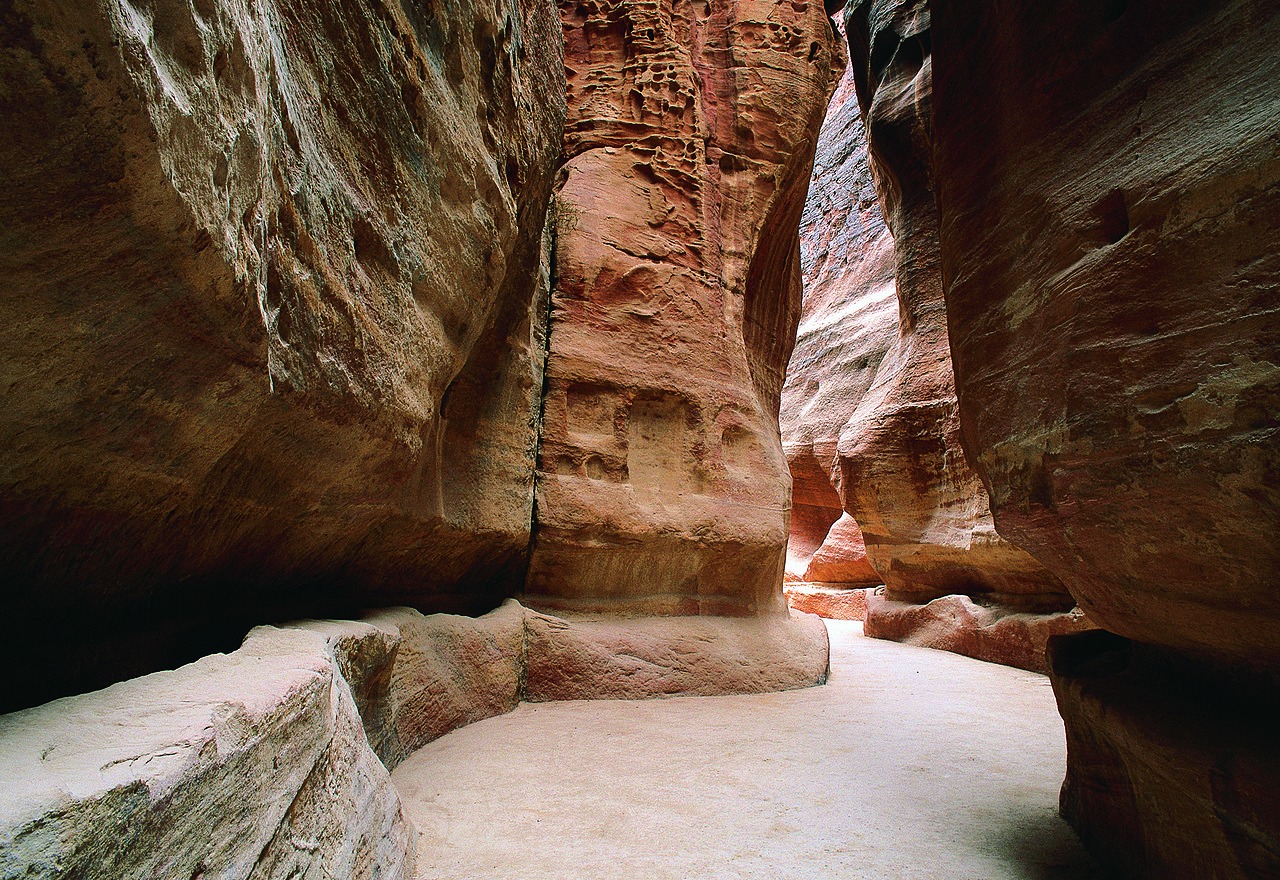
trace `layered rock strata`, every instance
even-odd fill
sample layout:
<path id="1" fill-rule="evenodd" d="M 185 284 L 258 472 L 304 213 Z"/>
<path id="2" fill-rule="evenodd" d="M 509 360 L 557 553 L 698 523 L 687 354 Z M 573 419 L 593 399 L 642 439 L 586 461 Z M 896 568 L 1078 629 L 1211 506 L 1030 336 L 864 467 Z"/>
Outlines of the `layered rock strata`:
<path id="1" fill-rule="evenodd" d="M 483 611 L 516 589 L 528 544 L 542 355 L 539 250 L 564 117 L 561 31 L 553 8 L 541 0 L 453 4 L 445 17 L 414 4 L 109 0 L 76 4 L 18 0 L 1 17 L 5 186 L 0 194 L 0 276 L 5 289 L 0 345 L 4 416 L 0 421 L 0 561 L 5 615 L 28 623 L 6 640 L 5 658 L 43 673 L 6 690 L 3 706 L 23 705 L 193 656 L 262 619 L 393 601 L 440 609 Z"/>
<path id="2" fill-rule="evenodd" d="M 870 563 L 858 523 L 844 511 L 838 490 L 837 446 L 843 426 L 873 382 L 880 364 L 896 340 L 898 311 L 893 282 L 893 241 L 881 215 L 867 157 L 867 146 L 851 70 L 848 66 L 831 100 L 818 138 L 813 174 L 800 225 L 803 300 L 795 347 L 792 353 L 781 398 L 780 428 L 793 488 L 787 560 L 787 576 L 802 581 L 879 585 L 883 580 Z"/>
<path id="3" fill-rule="evenodd" d="M 563 0 L 568 100 L 564 166 L 556 196 L 553 305 L 536 497 L 537 523 L 525 596 L 536 607 L 635 613 L 740 615 L 783 612 L 781 585 L 789 503 L 786 463 L 778 440 L 777 403 L 800 305 L 798 223 L 811 168 L 815 139 L 841 54 L 823 7 L 817 2 Z"/>
<path id="4" fill-rule="evenodd" d="M 511 602 L 480 619 L 392 608 L 355 621 L 319 621 L 253 630 L 239 650 L 0 718 L 0 877 L 275 877 L 412 878 L 416 837 L 387 773 L 419 747 L 460 726 L 513 709 L 520 701 L 760 692 L 821 684 L 828 670 L 826 629 L 817 618 L 571 621 L 540 615 Z"/>
<path id="5" fill-rule="evenodd" d="M 1280 688 L 1280 318 L 1275 298 L 1280 279 L 1280 8 L 1255 0 L 1173 5 L 1137 1 L 1066 6 L 1049 16 L 1029 2 L 984 9 L 942 0 L 934 4 L 936 44 L 934 119 L 943 275 L 965 445 L 987 483 L 998 529 L 1052 568 L 1096 623 L 1132 641 L 1131 658 L 1110 671 L 1058 665 L 1054 680 L 1071 741 L 1063 810 L 1096 853 L 1136 876 L 1241 878 L 1280 875 L 1280 819 L 1275 741 L 1250 720 L 1271 717 Z"/>

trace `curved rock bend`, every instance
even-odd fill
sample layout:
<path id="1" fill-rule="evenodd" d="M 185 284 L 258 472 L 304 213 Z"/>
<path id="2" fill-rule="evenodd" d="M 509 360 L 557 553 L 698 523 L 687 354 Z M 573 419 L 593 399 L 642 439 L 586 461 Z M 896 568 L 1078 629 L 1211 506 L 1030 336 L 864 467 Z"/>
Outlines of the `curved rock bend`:
<path id="1" fill-rule="evenodd" d="M 0 194 L 4 416 L 0 423 L 0 564 L 5 616 L 25 622 L 4 640 L 8 664 L 42 671 L 6 689 L 3 706 L 24 705 L 206 653 L 263 619 L 391 602 L 474 612 L 491 608 L 518 586 L 528 546 L 542 353 L 538 250 L 564 124 L 562 40 L 554 8 L 541 0 L 460 1 L 442 18 L 413 3 L 211 0 L 15 1 L 0 18 L 4 186 Z"/>
<path id="2" fill-rule="evenodd" d="M 861 526 L 870 562 L 884 578 L 887 595 L 894 600 L 923 602 L 956 592 L 1031 610 L 1062 610 L 1074 604 L 1058 581 L 1030 556 L 996 535 L 985 490 L 961 449 L 943 295 L 932 162 L 930 25 L 926 3 L 866 0 L 845 8 L 853 78 L 866 123 L 870 163 L 885 220 L 894 238 L 895 274 L 899 316 L 897 338 L 883 358 L 871 384 L 841 430 L 839 445 L 839 484 L 844 505 Z"/>
<path id="3" fill-rule="evenodd" d="M 790 496 L 777 427 L 778 400 L 801 300 L 797 227 L 810 174 L 814 145 L 841 53 L 821 3 L 749 0 L 562 0 L 570 111 L 565 136 L 567 162 L 556 197 L 555 277 L 532 556 L 525 597 L 535 607 L 673 614 L 783 613 L 781 582 Z"/>
<path id="4" fill-rule="evenodd" d="M 1093 621 L 1129 640 L 1081 635 L 1054 648 L 1054 683 L 1068 730 L 1070 758 L 1062 808 L 1094 850 L 1132 876 L 1244 878 L 1280 876 L 1280 757 L 1274 725 L 1280 694 L 1280 175 L 1280 6 L 1261 0 L 1168 4 L 1145 0 L 1065 5 L 1050 14 L 1030 1 L 987 6 L 936 0 L 934 121 L 943 274 L 964 442 L 986 482 L 1000 534 L 1031 551 L 1063 581 Z"/>

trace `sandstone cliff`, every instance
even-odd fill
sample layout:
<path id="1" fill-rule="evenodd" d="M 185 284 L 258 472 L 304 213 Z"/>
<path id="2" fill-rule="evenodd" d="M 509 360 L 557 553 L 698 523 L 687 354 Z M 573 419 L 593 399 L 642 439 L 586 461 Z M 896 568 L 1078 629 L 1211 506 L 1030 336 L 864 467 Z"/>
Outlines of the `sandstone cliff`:
<path id="1" fill-rule="evenodd" d="M 562 0 L 569 106 L 563 170 L 556 198 L 553 305 L 536 502 L 537 523 L 525 596 L 537 606 L 571 609 L 744 614 L 782 610 L 781 583 L 790 488 L 776 426 L 779 395 L 800 305 L 798 227 L 817 135 L 840 53 L 821 3 L 776 4 L 759 0 Z"/>
<path id="2" fill-rule="evenodd" d="M 873 380 L 842 428 L 839 444 L 839 483 L 844 506 L 862 528 L 870 561 L 884 579 L 888 598 L 920 603 L 952 593 L 989 597 L 989 601 L 1037 610 L 1060 610 L 1073 604 L 1057 580 L 1025 552 L 1001 539 L 995 532 L 985 490 L 961 448 L 943 297 L 932 165 L 930 27 L 927 4 L 864 0 L 846 9 L 853 77 L 866 123 L 871 165 L 885 220 L 894 238 L 895 272 L 899 316 L 897 338 L 881 362 Z"/>
<path id="3" fill-rule="evenodd" d="M 0 267 L 5 293 L 0 340 L 5 412 L 0 420 L 0 560 L 5 618 L 25 622 L 6 639 L 6 660 L 42 673 L 5 690 L 8 706 L 197 655 L 268 617 L 394 600 L 425 607 L 484 610 L 515 590 L 528 544 L 542 355 L 539 250 L 564 116 L 561 35 L 553 6 L 539 0 L 454 4 L 445 16 L 418 4 L 210 0 L 59 2 L 16 0 L 0 18 L 3 122 Z"/>
<path id="4" fill-rule="evenodd" d="M 941 0 L 933 4 L 937 36 L 934 113 L 942 271 L 965 446 L 987 483 L 1000 534 L 1032 552 L 1059 577 L 1094 621 L 1129 640 L 1096 636 L 1063 642 L 1055 651 L 1055 685 L 1068 730 L 1070 760 L 1062 807 L 1094 850 L 1136 877 L 1267 877 L 1280 875 L 1280 766 L 1273 721 L 1280 697 L 1280 362 L 1280 90 L 1280 7 L 1258 0 L 1171 4 L 1136 1 L 1062 6 L 1050 16 L 1037 4 L 1018 2 L 987 8 Z"/>

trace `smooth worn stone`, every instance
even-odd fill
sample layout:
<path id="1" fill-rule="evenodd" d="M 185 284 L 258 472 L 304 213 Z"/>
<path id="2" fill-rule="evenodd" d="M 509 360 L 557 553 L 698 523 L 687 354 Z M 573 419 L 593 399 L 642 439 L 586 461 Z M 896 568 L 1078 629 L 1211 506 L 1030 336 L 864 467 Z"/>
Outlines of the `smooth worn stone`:
<path id="1" fill-rule="evenodd" d="M 1049 639 L 1056 636 L 1096 629 L 1078 608 L 1055 613 L 1030 612 L 988 601 L 981 605 L 964 595 L 943 596 L 923 604 L 896 602 L 879 592 L 872 592 L 866 599 L 865 633 L 869 636 L 958 653 L 978 659 L 1042 673 L 1047 673 L 1046 646 Z"/>
<path id="2" fill-rule="evenodd" d="M 1280 349 L 1280 91 L 1280 6 L 1263 0 L 1228 0 L 1174 5 L 1148 1 L 1063 6 L 1050 15 L 1029 1 L 990 6 L 934 1 L 934 151 L 947 314 L 966 449 L 985 480 L 1000 533 L 1033 553 L 1066 585 L 1093 622 L 1175 662 L 1107 685 L 1071 682 L 1058 690 L 1072 743 L 1065 812 L 1100 857 L 1139 878 L 1280 876 L 1280 816 L 1274 808 L 1276 737 L 1259 737 L 1254 719 L 1272 717 L 1280 696 Z M 1218 683 L 1177 692 L 1187 678 Z M 1249 682 L 1239 703 L 1216 694 L 1237 692 Z"/>
<path id="3" fill-rule="evenodd" d="M 1252 681 L 1231 681 L 1218 674 L 1188 668 L 1186 661 L 1162 656 L 1139 644 L 1102 631 L 1050 640 L 1051 679 L 1067 732 L 1068 764 L 1061 794 L 1061 813 L 1079 832 L 1086 845 L 1125 876 L 1148 878 L 1204 877 L 1239 880 L 1280 877 L 1280 751 L 1277 747 L 1275 718 L 1280 716 L 1280 704 Z"/>
<path id="4" fill-rule="evenodd" d="M 844 508 L 859 523 L 870 563 L 881 576 L 890 599 L 923 603 L 946 594 L 1018 594 L 1047 597 L 1045 611 L 1072 604 L 1063 585 L 1033 557 L 997 534 L 985 489 L 962 448 L 944 302 L 933 167 L 931 28 L 929 10 L 924 0 L 857 0 L 845 9 L 853 81 L 866 128 L 869 161 L 884 220 L 893 237 L 898 331 L 866 391 L 841 423 L 838 446 L 838 483 Z"/>
<path id="5" fill-rule="evenodd" d="M 528 667 L 525 676 L 525 698 L 532 701 L 595 699 L 631 699 L 683 695 L 703 696 L 778 691 L 823 684 L 828 670 L 828 637 L 821 620 L 811 615 L 760 618 L 698 617 L 665 617 L 622 620 L 559 618 L 529 612 L 526 617 Z"/>
<path id="6" fill-rule="evenodd" d="M 867 616 L 867 601 L 874 588 L 848 588 L 841 584 L 829 584 L 792 581 L 784 584 L 784 593 L 790 607 L 798 611 L 816 615 L 825 619 L 865 621 Z"/>

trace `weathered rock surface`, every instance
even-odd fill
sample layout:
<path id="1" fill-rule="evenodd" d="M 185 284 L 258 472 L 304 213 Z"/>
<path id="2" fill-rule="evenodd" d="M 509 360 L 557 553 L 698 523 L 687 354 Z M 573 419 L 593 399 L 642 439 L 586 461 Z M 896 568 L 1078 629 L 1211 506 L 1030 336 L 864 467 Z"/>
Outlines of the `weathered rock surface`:
<path id="1" fill-rule="evenodd" d="M 780 428 L 793 486 L 787 572 L 803 580 L 879 584 L 882 580 L 869 563 L 856 522 L 844 514 L 838 490 L 837 447 L 841 429 L 871 385 L 881 361 L 897 339 L 898 308 L 893 285 L 894 264 L 892 239 L 881 215 L 868 162 L 866 142 L 851 72 L 848 66 L 830 102 L 817 143 L 813 174 L 800 225 L 803 301 L 799 326 L 781 397 Z"/>
<path id="2" fill-rule="evenodd" d="M 387 771 L 369 748 L 350 689 L 337 670 L 324 634 L 296 629 L 261 628 L 252 632 L 241 649 L 228 655 L 214 655 L 171 672 L 158 673 L 0 718 L 0 878 L 100 877 L 412 877 L 414 842 Z M 377 632 L 362 624 L 346 624 L 345 639 L 379 641 Z"/>
<path id="3" fill-rule="evenodd" d="M 785 613 L 780 589 L 789 502 L 786 464 L 778 440 L 777 403 L 801 301 L 797 228 L 810 173 L 814 144 L 841 54 L 821 4 L 807 0 L 781 5 L 761 0 L 711 0 L 694 4 L 629 0 L 563 0 L 568 89 L 565 164 L 556 198 L 555 277 L 536 504 L 537 524 L 525 596 L 538 608 L 676 614 Z"/>
<path id="4" fill-rule="evenodd" d="M 1058 613 L 1034 613 L 1018 612 L 1000 604 L 982 605 L 963 595 L 949 595 L 920 604 L 893 601 L 880 592 L 872 592 L 866 599 L 864 635 L 962 654 L 982 660 L 1047 674 L 1046 646 L 1051 637 L 1096 629 L 1078 608 Z"/>
<path id="5" fill-rule="evenodd" d="M 812 615 L 770 616 L 761 618 L 671 617 L 626 620 L 557 618 L 530 612 L 526 617 L 528 663 L 525 680 L 525 697 L 534 702 L 580 699 L 640 699 L 665 696 L 764 693 L 822 684 L 827 676 L 829 648 L 826 626 Z"/>
<path id="6" fill-rule="evenodd" d="M 528 546 L 542 351 L 538 252 L 563 126 L 562 38 L 553 6 L 541 0 L 454 4 L 443 17 L 412 4 L 224 0 L 73 3 L 15 0 L 0 20 L 3 140 L 0 357 L 4 415 L 0 422 L 0 562 L 5 613 L 29 623 L 6 641 L 5 659 L 44 673 L 6 689 L 3 707 L 22 705 L 197 655 L 248 623 L 345 605 L 406 601 L 436 609 L 483 610 L 514 591 Z"/>
<path id="7" fill-rule="evenodd" d="M 514 709 L 520 700 L 525 661 L 525 610 L 511 599 L 500 608 L 480 618 L 440 614 L 424 615 L 407 608 L 385 610 L 366 618 L 371 624 L 398 635 L 399 643 L 393 667 L 385 678 L 385 691 L 362 710 L 371 743 L 383 761 L 391 770 L 414 750 L 456 728 Z"/>
<path id="8" fill-rule="evenodd" d="M 867 129 L 871 165 L 884 218 L 894 237 L 895 275 L 899 319 L 896 338 L 842 429 L 839 442 L 839 485 L 844 507 L 860 525 L 871 563 L 883 578 L 889 598 L 922 603 L 947 594 L 987 595 L 1053 611 L 1073 604 L 1060 584 L 1030 555 L 1000 538 L 995 532 L 985 491 L 961 448 L 942 289 L 932 162 L 930 24 L 924 1 L 861 0 L 846 9 L 853 77 Z"/>
<path id="9" fill-rule="evenodd" d="M 868 596 L 873 593 L 875 588 L 850 588 L 843 584 L 830 584 L 803 582 L 789 582 L 784 585 L 784 594 L 790 608 L 826 619 L 845 620 L 866 620 Z"/>
<path id="10" fill-rule="evenodd" d="M 1196 4 L 1139 2 L 1072 5 L 1049 15 L 1028 2 L 984 8 L 941 0 L 933 4 L 937 34 L 934 117 L 943 274 L 965 444 L 988 485 L 999 531 L 1051 567 L 1098 625 L 1141 643 L 1165 647 L 1165 663 L 1095 682 L 1065 672 L 1055 680 L 1072 743 L 1063 808 L 1096 853 L 1145 877 L 1182 877 L 1189 869 L 1222 879 L 1280 875 L 1274 732 L 1251 734 L 1280 691 L 1280 319 L 1276 301 L 1280 272 L 1280 7 L 1258 0 L 1225 0 Z M 1188 675 L 1210 683 L 1183 693 Z M 1135 643 L 1135 657 L 1153 652 Z"/>

